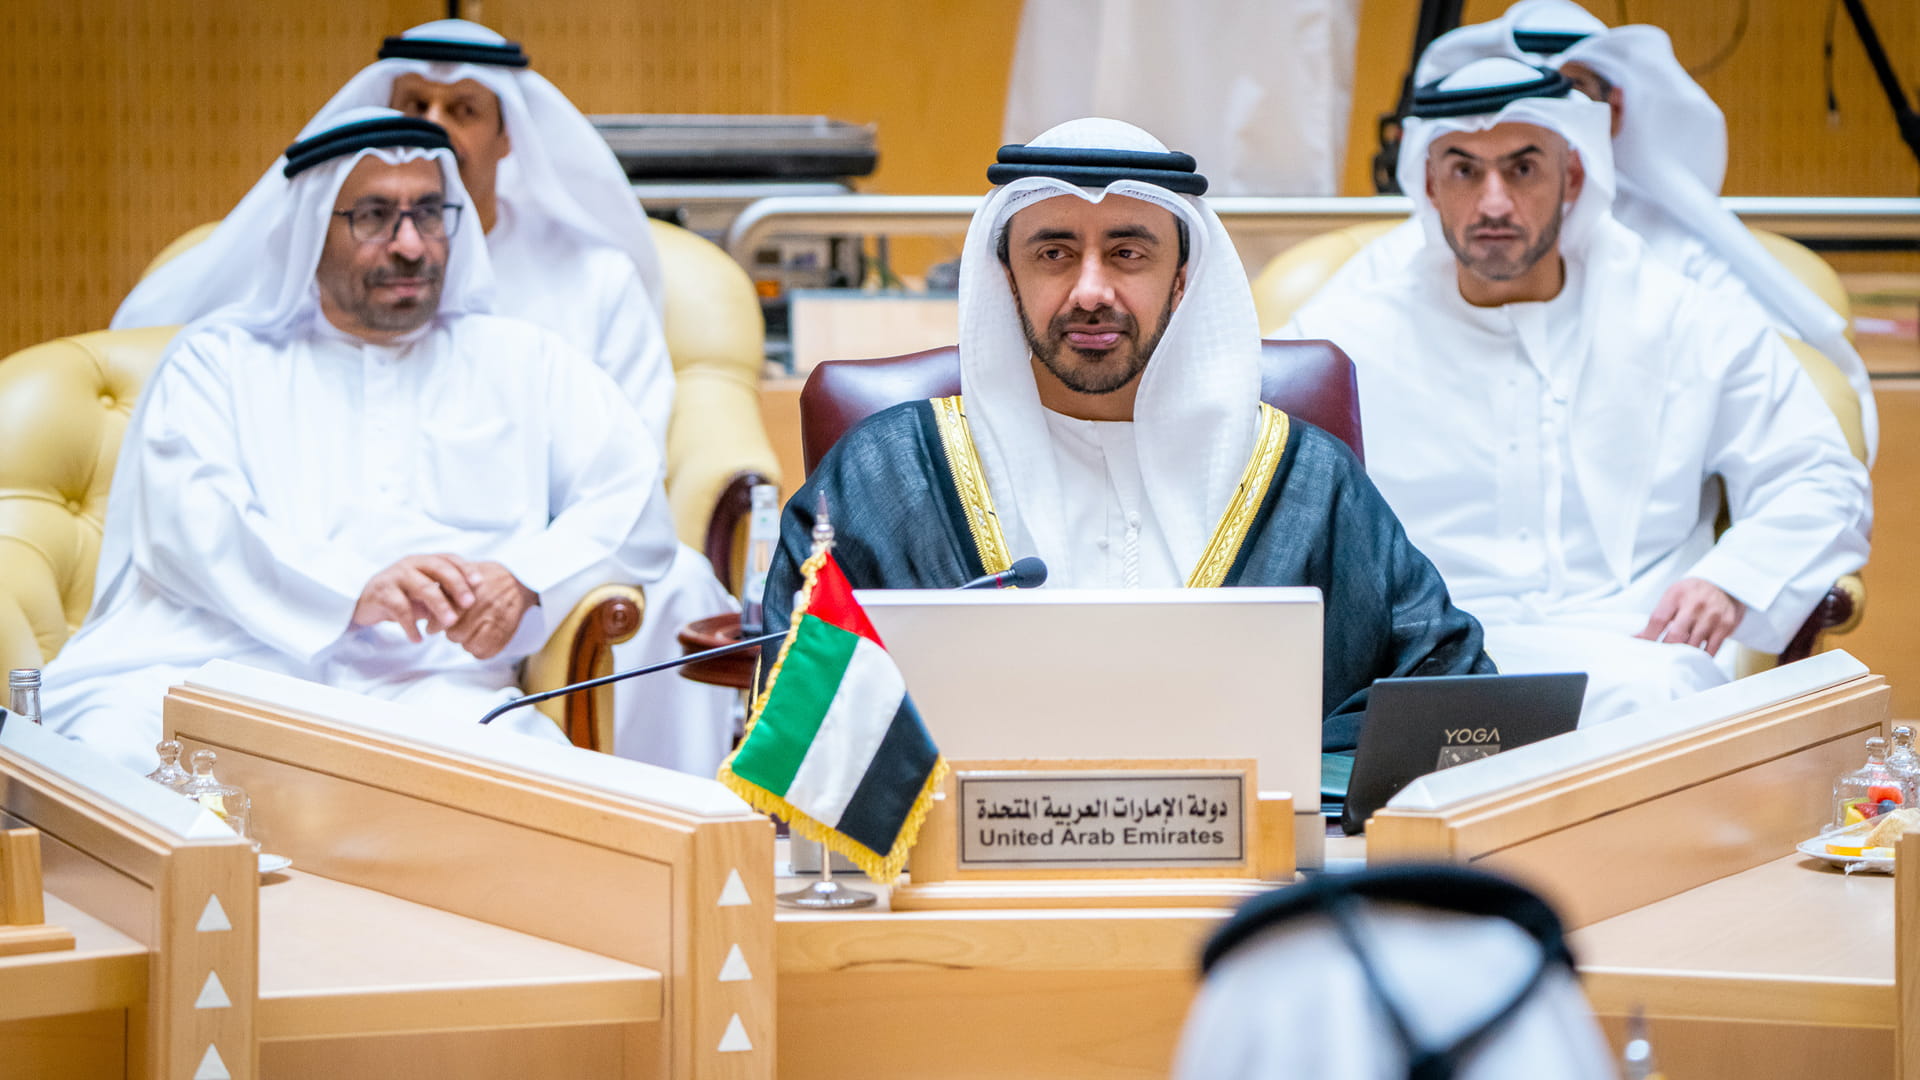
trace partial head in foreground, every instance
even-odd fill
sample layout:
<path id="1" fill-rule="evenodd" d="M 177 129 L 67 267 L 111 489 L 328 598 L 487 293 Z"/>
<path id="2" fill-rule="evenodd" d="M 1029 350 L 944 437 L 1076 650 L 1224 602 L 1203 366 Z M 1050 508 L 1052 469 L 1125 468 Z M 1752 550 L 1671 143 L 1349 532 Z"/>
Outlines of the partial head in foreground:
<path id="1" fill-rule="evenodd" d="M 1568 238 L 1578 242 L 1611 200 L 1610 174 L 1589 193 L 1592 158 L 1608 165 L 1604 109 L 1575 91 L 1565 75 L 1499 57 L 1478 61 L 1418 89 L 1408 121 L 1401 168 L 1402 185 L 1416 197 L 1416 214 L 1426 222 L 1430 241 L 1442 240 L 1454 256 L 1461 295 L 1476 306 L 1547 300 L 1557 295 L 1565 279 L 1562 257 Z M 1570 221 L 1579 207 L 1579 229 L 1569 238 Z"/>

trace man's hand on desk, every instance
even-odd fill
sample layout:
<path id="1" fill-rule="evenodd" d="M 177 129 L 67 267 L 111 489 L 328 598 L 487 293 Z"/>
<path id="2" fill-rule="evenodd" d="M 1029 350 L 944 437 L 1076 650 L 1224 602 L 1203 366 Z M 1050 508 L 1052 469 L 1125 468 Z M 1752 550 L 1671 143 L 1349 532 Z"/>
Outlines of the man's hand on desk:
<path id="1" fill-rule="evenodd" d="M 505 567 L 496 562 L 470 562 L 465 565 L 475 583 L 472 603 L 446 632 L 448 639 L 460 645 L 478 659 L 487 660 L 498 654 L 513 637 L 526 611 L 538 603 L 538 595 L 518 581 Z"/>
<path id="2" fill-rule="evenodd" d="M 1686 578 L 1675 583 L 1666 590 L 1645 628 L 1636 637 L 1649 640 L 1692 645 L 1714 654 L 1739 625 L 1744 615 L 1744 605 L 1704 579 Z"/>
<path id="3" fill-rule="evenodd" d="M 398 623 L 413 643 L 420 643 L 424 638 L 417 624 L 425 620 L 428 634 L 441 632 L 457 624 L 464 613 L 476 604 L 476 589 L 482 581 L 477 566 L 450 554 L 408 556 L 375 575 L 365 586 L 354 611 L 352 625 L 357 629 L 388 621 Z"/>

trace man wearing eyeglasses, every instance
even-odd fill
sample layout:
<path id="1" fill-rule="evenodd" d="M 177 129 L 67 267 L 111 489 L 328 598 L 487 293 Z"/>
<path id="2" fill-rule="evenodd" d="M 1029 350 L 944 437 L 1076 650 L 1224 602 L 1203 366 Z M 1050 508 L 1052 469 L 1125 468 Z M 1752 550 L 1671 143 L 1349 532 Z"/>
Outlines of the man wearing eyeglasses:
<path id="1" fill-rule="evenodd" d="M 472 235 L 493 268 L 491 311 L 543 326 L 565 339 L 609 375 L 641 421 L 625 435 L 665 452 L 676 385 L 661 322 L 664 284 L 650 229 L 621 166 L 593 126 L 554 85 L 532 70 L 522 47 L 483 27 L 460 20 L 438 20 L 385 40 L 375 61 L 352 78 L 317 114 L 316 126 L 355 109 L 386 106 L 445 129 L 463 186 L 459 226 Z M 613 751 L 619 755 L 710 776 L 731 745 L 737 695 L 726 689 L 666 675 L 614 686 Z M 111 321 L 114 329 L 190 323 L 252 290 L 251 265 L 268 238 L 240 234 L 225 221 L 212 236 L 142 278 Z M 703 554 L 683 544 L 664 573 L 646 581 L 646 617 L 635 636 L 615 648 L 615 665 L 625 669 L 679 654 L 678 628 L 736 606 Z M 398 285 L 366 293 L 376 307 L 408 291 Z"/>
<path id="2" fill-rule="evenodd" d="M 589 589 L 608 581 L 656 581 L 677 548 L 662 489 L 663 459 L 651 441 L 626 437 L 639 421 L 608 376 L 552 331 L 490 313 L 492 275 L 442 128 L 386 109 L 360 109 L 311 127 L 208 242 L 218 264 L 247 277 L 245 296 L 184 328 L 159 364 L 127 431 L 111 490 L 92 614 L 44 674 L 44 722 L 143 772 L 151 767 L 165 689 L 215 657 L 418 706 L 432 715 L 473 718 L 515 693 L 515 670 Z M 554 724 L 523 710 L 522 731 L 558 739 Z"/>

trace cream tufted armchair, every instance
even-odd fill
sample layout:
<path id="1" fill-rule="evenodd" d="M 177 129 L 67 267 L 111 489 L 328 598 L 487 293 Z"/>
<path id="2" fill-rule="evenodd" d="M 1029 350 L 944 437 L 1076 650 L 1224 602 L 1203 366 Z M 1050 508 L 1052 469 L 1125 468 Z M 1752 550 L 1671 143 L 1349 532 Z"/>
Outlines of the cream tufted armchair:
<path id="1" fill-rule="evenodd" d="M 176 327 L 93 332 L 34 346 L 0 361 L 0 529 L 0 662 L 9 667 L 40 667 L 53 658 L 85 617 L 91 599 L 109 486 L 128 415 Z M 712 244 L 675 226 L 654 223 L 667 278 L 666 333 L 679 385 L 668 440 L 668 492 L 682 540 L 705 549 L 720 573 L 730 576 L 741 556 L 749 487 L 759 481 L 777 482 L 779 468 L 759 415 L 758 382 L 764 354 L 762 316 L 751 282 L 738 265 Z M 611 646 L 633 636 L 644 613 L 644 595 L 634 586 L 608 585 L 589 594 L 523 668 L 522 685 L 531 692 L 611 672 Z M 578 746 L 611 747 L 611 687 L 540 705 Z M 149 265 L 148 272 L 202 239 L 212 226 L 202 226 L 177 239 Z"/>
<path id="2" fill-rule="evenodd" d="M 1267 332 L 1284 325 L 1346 262 L 1368 244 L 1401 223 L 1396 219 L 1337 228 L 1291 247 L 1270 261 L 1251 285 L 1261 326 Z M 1858 625 L 1864 613 L 1865 591 L 1859 574 L 1848 574 L 1834 585 L 1787 647 L 1777 658 L 1742 648 L 1735 664 L 1738 674 L 1745 675 L 1806 657 L 1818 650 L 1823 635 L 1848 633 Z M 1865 462 L 1865 442 L 1859 401 L 1843 374 L 1825 355 L 1798 339 L 1784 338 L 1839 423 L 1855 457 Z M 1815 253 L 1791 239 L 1756 228 L 1752 232 L 1768 251 L 1846 319 L 1852 337 L 1850 299 L 1836 271 Z"/>

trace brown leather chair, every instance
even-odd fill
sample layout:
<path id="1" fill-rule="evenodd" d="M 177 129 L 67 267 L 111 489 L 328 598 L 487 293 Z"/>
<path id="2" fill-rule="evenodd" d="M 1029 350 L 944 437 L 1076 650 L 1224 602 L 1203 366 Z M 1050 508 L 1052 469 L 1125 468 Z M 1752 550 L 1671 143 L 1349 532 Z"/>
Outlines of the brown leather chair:
<path id="1" fill-rule="evenodd" d="M 960 392 L 960 368 L 956 345 L 896 357 L 825 362 L 811 372 L 800 397 L 803 460 L 809 473 L 845 432 L 867 417 L 901 402 L 956 395 Z M 1328 341 L 1265 341 L 1262 356 L 1262 399 L 1282 411 L 1320 427 L 1346 444 L 1362 461 L 1361 422 L 1354 368 L 1346 354 Z"/>

